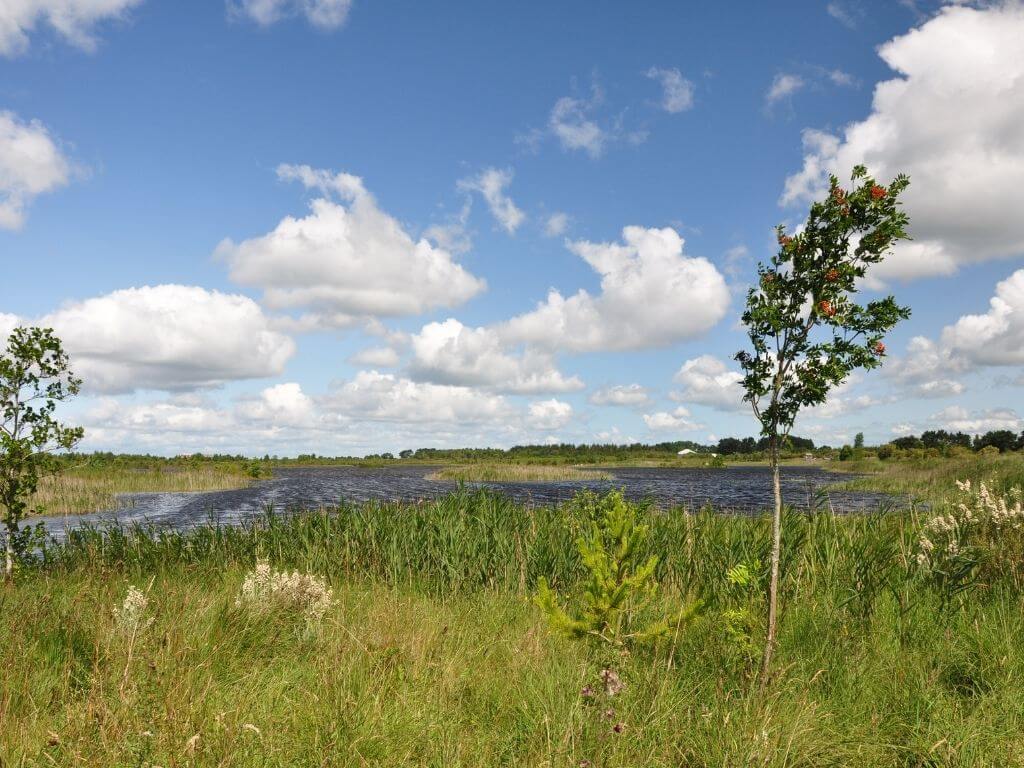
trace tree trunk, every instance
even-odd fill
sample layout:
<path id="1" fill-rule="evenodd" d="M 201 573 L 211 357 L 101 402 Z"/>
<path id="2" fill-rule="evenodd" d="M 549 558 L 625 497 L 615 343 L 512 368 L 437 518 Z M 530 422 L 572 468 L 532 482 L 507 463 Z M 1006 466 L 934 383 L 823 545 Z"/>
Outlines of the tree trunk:
<path id="1" fill-rule="evenodd" d="M 7 583 L 13 581 L 14 561 L 14 545 L 10 527 L 8 526 L 7 532 L 5 538 L 5 550 L 4 579 Z"/>
<path id="2" fill-rule="evenodd" d="M 769 458 L 773 477 L 774 505 L 772 525 L 772 542 L 767 631 L 761 670 L 761 686 L 766 685 L 776 642 L 778 615 L 778 598 L 781 551 L 781 530 L 782 500 L 780 480 L 778 438 L 773 436 L 770 442 L 770 451 Z"/>

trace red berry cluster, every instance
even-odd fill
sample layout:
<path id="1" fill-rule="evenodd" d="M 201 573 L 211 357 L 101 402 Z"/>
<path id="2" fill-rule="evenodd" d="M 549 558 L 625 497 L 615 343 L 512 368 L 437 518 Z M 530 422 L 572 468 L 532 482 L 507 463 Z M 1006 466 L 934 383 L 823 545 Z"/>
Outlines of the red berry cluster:
<path id="1" fill-rule="evenodd" d="M 778 238 L 779 244 L 785 247 L 792 243 L 793 239 L 792 237 L 783 235 Z"/>
<path id="2" fill-rule="evenodd" d="M 833 199 L 838 203 L 843 203 L 846 198 L 846 192 L 840 188 L 836 188 L 833 192 Z"/>
<path id="3" fill-rule="evenodd" d="M 826 280 L 830 282 L 835 282 L 839 280 L 840 274 L 838 270 L 834 268 L 828 270 L 825 276 Z"/>
<path id="4" fill-rule="evenodd" d="M 880 357 L 885 355 L 886 349 L 886 345 L 880 341 L 875 344 L 873 348 L 873 352 L 875 355 Z"/>
<path id="5" fill-rule="evenodd" d="M 882 198 L 886 196 L 887 190 L 883 187 L 876 185 L 872 186 L 870 194 L 873 200 L 877 200 Z"/>
<path id="6" fill-rule="evenodd" d="M 835 307 L 827 300 L 823 300 L 819 302 L 818 307 L 820 313 L 829 317 L 833 317 L 836 313 Z"/>

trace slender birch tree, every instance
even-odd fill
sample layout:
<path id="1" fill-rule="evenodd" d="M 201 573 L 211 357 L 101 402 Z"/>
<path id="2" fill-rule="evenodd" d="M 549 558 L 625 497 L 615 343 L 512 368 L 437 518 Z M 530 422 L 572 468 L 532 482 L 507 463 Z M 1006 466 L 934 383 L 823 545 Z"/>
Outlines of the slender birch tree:
<path id="1" fill-rule="evenodd" d="M 0 355 L 0 514 L 3 527 L 4 561 L 4 579 L 12 580 L 17 559 L 29 549 L 33 540 L 33 529 L 19 526 L 25 516 L 31 512 L 30 503 L 41 477 L 56 470 L 55 451 L 70 450 L 84 435 L 82 428 L 63 425 L 55 419 L 56 405 L 78 394 L 81 382 L 70 371 L 68 358 L 59 339 L 51 329 L 20 327 L 11 332 L 5 352 Z"/>
<path id="2" fill-rule="evenodd" d="M 827 198 L 812 204 L 805 226 L 791 236 L 782 225 L 777 228 L 779 250 L 769 262 L 758 265 L 758 283 L 749 290 L 743 320 L 748 332 L 750 348 L 735 355 L 744 373 L 742 384 L 768 445 L 774 495 L 767 631 L 761 670 L 762 682 L 767 680 L 776 643 L 778 626 L 782 515 L 783 501 L 780 482 L 779 451 L 801 409 L 823 404 L 831 390 L 845 381 L 854 370 L 877 368 L 885 356 L 884 336 L 911 313 L 891 296 L 861 304 L 854 301 L 871 269 L 882 262 L 895 242 L 907 238 L 908 218 L 897 199 L 910 183 L 907 177 L 899 174 L 888 187 L 877 184 L 862 165 L 853 170 L 850 189 L 844 189 L 832 175 Z"/>

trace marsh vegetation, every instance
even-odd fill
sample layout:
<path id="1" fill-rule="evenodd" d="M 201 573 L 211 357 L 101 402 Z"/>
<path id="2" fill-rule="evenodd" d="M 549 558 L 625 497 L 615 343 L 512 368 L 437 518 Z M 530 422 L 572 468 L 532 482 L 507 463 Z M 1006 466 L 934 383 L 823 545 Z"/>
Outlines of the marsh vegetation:
<path id="1" fill-rule="evenodd" d="M 838 463 L 832 468 L 856 473 L 860 476 L 839 485 L 839 489 L 866 490 L 887 493 L 899 498 L 913 498 L 934 505 L 940 505 L 955 495 L 954 478 L 969 479 L 976 483 L 984 481 L 1002 493 L 1014 486 L 1024 486 L 1024 452 L 973 452 L 969 450 L 937 450 L 918 449 L 898 452 L 883 460 L 876 455 L 867 455 L 859 459 Z"/>
<path id="2" fill-rule="evenodd" d="M 177 461 L 154 458 L 119 463 L 88 460 L 66 460 L 66 467 L 61 473 L 44 476 L 31 503 L 33 508 L 51 515 L 66 515 L 113 510 L 124 504 L 118 497 L 129 494 L 164 492 L 195 492 L 244 488 L 255 480 L 242 462 L 210 461 Z"/>
<path id="3" fill-rule="evenodd" d="M 437 480 L 450 480 L 460 482 L 540 482 L 611 480 L 612 474 L 596 469 L 585 469 L 564 465 L 479 463 L 459 466 L 448 467 L 428 475 L 428 479 Z"/>
<path id="4" fill-rule="evenodd" d="M 919 562 L 920 538 L 930 516 L 916 509 L 841 517 L 822 510 L 784 514 L 783 603 L 776 668 L 763 688 L 757 681 L 772 528 L 769 518 L 636 508 L 637 521 L 649 529 L 636 558 L 656 555 L 657 594 L 641 609 L 659 617 L 701 602 L 700 615 L 660 643 L 611 656 L 557 634 L 532 601 L 542 577 L 571 605 L 584 593 L 587 578 L 575 540 L 592 521 L 593 495 L 559 507 L 526 508 L 490 491 L 461 491 L 430 503 L 366 503 L 288 517 L 267 517 L 236 527 L 206 526 L 184 533 L 150 530 L 81 530 L 22 569 L 0 598 L 1 760 L 12 765 L 115 766 L 125 765 L 274 766 L 318 765 L 627 766 L 1015 765 L 1024 761 L 1024 620 L 1020 561 L 990 559 L 951 585 Z M 276 592 L 245 586 L 264 560 L 277 573 L 309 574 Z M 609 662 L 622 687 L 609 699 L 601 677 Z M 1008 559 L 1021 550 L 1012 532 L 1002 539 Z M 985 542 L 972 539 L 963 550 L 981 552 Z"/>

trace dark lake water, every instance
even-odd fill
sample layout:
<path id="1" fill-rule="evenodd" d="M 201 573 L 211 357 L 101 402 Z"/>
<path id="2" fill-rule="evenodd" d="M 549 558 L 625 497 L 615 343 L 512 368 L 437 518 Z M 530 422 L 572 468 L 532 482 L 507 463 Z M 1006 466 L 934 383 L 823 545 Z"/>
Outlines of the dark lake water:
<path id="1" fill-rule="evenodd" d="M 277 469 L 274 478 L 244 489 L 195 493 L 161 493 L 133 494 L 123 497 L 121 509 L 89 515 L 41 518 L 50 533 L 59 539 L 66 528 L 85 523 L 145 523 L 182 529 L 214 519 L 229 524 L 260 514 L 272 505 L 278 511 L 334 505 L 340 501 L 427 499 L 448 493 L 457 486 L 453 482 L 428 480 L 427 476 L 437 468 L 404 466 L 391 468 L 332 467 Z M 583 487 L 599 491 L 623 487 L 630 499 L 649 499 L 661 507 L 683 506 L 696 509 L 707 503 L 724 510 L 755 513 L 772 505 L 771 476 L 768 467 L 735 467 L 723 469 L 687 468 L 623 468 L 608 470 L 614 479 L 533 483 L 482 483 L 523 502 L 537 504 L 555 503 L 567 500 Z M 785 502 L 800 507 L 807 507 L 817 491 L 833 483 L 845 481 L 851 476 L 805 467 L 784 467 L 781 474 Z M 875 508 L 889 499 L 885 494 L 829 492 L 829 499 L 835 511 L 852 512 Z"/>

